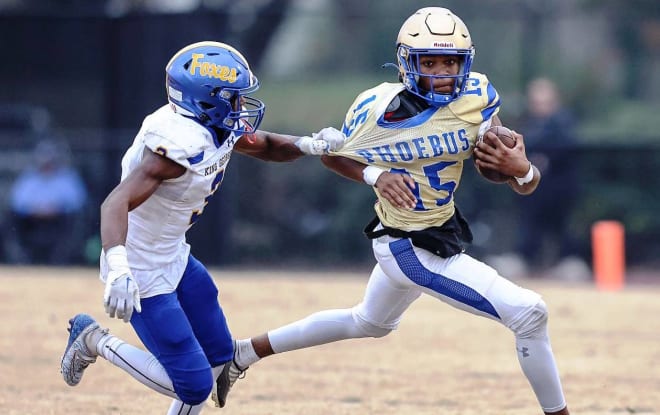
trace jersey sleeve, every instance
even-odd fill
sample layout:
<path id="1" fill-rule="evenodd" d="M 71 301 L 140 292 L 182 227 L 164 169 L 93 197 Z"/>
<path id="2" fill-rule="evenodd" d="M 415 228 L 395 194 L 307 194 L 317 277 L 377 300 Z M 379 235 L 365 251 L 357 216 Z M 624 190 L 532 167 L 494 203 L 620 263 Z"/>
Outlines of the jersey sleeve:
<path id="1" fill-rule="evenodd" d="M 377 145 L 383 130 L 382 128 L 378 126 L 378 121 L 382 116 L 391 101 L 403 88 L 402 84 L 383 83 L 359 94 L 347 112 L 342 129 L 347 138 L 343 145 L 339 150 L 330 152 L 330 155 L 334 155 L 343 156 L 360 160 L 360 154 L 370 148 Z"/>
<path id="2" fill-rule="evenodd" d="M 344 123 L 342 127 L 342 131 L 347 138 L 347 142 L 360 135 L 359 131 L 366 125 L 369 118 L 373 117 L 374 113 L 373 109 L 377 101 L 377 93 L 374 89 L 370 89 L 359 94 L 347 112 Z"/>
<path id="3" fill-rule="evenodd" d="M 167 120 L 160 119 L 158 123 L 152 122 L 145 122 L 143 129 L 143 139 L 144 145 L 152 151 L 165 157 L 183 166 L 188 169 L 193 170 L 195 165 L 199 163 L 204 159 L 205 133 L 198 126 L 187 121 L 181 122 L 175 118 Z"/>
<path id="4" fill-rule="evenodd" d="M 474 72 L 472 72 L 466 82 L 466 88 L 461 98 L 451 103 L 449 107 L 453 114 L 458 118 L 464 121 L 474 124 L 481 124 L 493 118 L 499 111 L 501 103 L 500 97 L 493 85 L 489 81 L 486 75 Z"/>

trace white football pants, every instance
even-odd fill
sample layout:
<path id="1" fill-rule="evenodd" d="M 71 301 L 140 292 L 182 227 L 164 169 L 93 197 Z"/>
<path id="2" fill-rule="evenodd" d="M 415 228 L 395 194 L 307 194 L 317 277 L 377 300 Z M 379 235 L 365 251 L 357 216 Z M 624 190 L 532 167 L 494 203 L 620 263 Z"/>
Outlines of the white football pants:
<path id="1" fill-rule="evenodd" d="M 495 320 L 512 330 L 515 334 L 517 355 L 521 366 L 532 387 L 543 410 L 547 412 L 555 412 L 566 406 L 555 362 L 547 332 L 547 310 L 544 302 L 537 293 L 519 286 L 500 276 L 493 268 L 465 254 L 459 254 L 449 258 L 442 258 L 420 248 L 414 247 L 409 240 L 384 236 L 373 240 L 373 250 L 378 263 L 372 271 L 362 302 L 351 309 L 322 311 L 268 333 L 273 350 L 279 353 L 350 338 L 384 336 L 397 327 L 405 311 L 423 292 L 459 309 Z"/>

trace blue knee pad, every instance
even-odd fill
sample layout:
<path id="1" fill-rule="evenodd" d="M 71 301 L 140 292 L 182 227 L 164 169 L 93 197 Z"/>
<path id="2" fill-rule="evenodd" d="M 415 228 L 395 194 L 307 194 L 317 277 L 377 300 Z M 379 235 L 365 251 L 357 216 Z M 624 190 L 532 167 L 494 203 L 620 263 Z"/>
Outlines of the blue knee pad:
<path id="1" fill-rule="evenodd" d="M 181 356 L 164 356 L 160 363 L 169 366 L 168 374 L 172 380 L 175 392 L 181 401 L 189 405 L 197 405 L 207 400 L 211 392 L 215 382 L 210 365 L 204 360 L 205 364 L 200 367 L 194 367 L 200 364 L 199 356 L 195 354 L 188 354 Z"/>
<path id="2" fill-rule="evenodd" d="M 175 293 L 141 299 L 142 312 L 133 314 L 131 322 L 136 332 L 145 346 L 158 360 L 165 370 L 171 380 L 176 394 L 185 404 L 196 405 L 205 401 L 210 393 L 214 382 L 210 364 L 203 350 L 195 336 L 186 316 L 178 301 Z"/>

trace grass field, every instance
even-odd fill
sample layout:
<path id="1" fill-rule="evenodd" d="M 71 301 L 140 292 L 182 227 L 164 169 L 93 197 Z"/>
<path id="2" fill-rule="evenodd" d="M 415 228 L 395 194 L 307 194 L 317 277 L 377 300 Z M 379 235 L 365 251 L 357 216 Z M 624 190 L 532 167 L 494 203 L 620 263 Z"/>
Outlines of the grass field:
<path id="1" fill-rule="evenodd" d="M 528 415 L 541 413 L 517 362 L 511 334 L 496 323 L 460 312 L 424 296 L 411 307 L 398 330 L 385 338 L 352 340 L 271 357 L 253 366 L 234 388 L 224 410 L 213 409 L 211 400 L 205 413 L 248 414 L 363 415 L 367 414 L 446 415 Z M 91 313 L 114 333 L 133 343 L 137 341 L 129 325 L 103 315 L 102 286 L 93 269 L 0 268 L 0 410 L 4 414 L 165 414 L 170 400 L 151 391 L 102 359 L 89 368 L 79 386 L 72 388 L 62 382 L 58 364 L 67 339 L 67 320 L 78 311 Z M 551 334 L 570 409 L 574 415 L 630 414 L 660 414 L 660 285 L 629 285 L 622 293 L 599 292 L 590 285 L 530 280 L 518 282 L 541 293 L 549 305 Z M 367 274 L 293 274 L 213 270 L 231 329 L 236 337 L 248 337 L 325 308 L 349 307 L 360 300 Z"/>

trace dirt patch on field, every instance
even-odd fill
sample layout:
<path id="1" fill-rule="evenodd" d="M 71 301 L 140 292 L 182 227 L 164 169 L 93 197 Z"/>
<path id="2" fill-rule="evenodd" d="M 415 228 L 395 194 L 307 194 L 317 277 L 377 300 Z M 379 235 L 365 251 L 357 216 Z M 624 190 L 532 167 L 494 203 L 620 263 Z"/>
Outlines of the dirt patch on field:
<path id="1" fill-rule="evenodd" d="M 245 379 L 238 381 L 223 412 L 227 414 L 384 415 L 390 414 L 433 415 L 528 415 L 541 413 L 517 361 L 511 333 L 492 321 L 465 314 L 429 297 L 422 297 L 410 308 L 398 330 L 382 339 L 352 340 L 271 357 L 251 367 Z M 67 320 L 79 311 L 92 314 L 115 334 L 135 344 L 139 344 L 129 325 L 103 315 L 102 298 L 103 287 L 94 269 L 0 268 L 0 413 L 7 414 L 166 414 L 170 399 L 156 394 L 102 359 L 88 369 L 80 385 L 74 388 L 65 385 L 59 372 L 59 361 L 67 340 Z M 517 282 L 542 294 L 549 306 L 551 335 L 569 406 L 574 414 L 587 415 L 617 414 L 660 414 L 660 286 L 630 286 L 618 293 L 599 292 L 590 285 L 531 280 Z M 350 307 L 360 300 L 368 275 L 363 274 L 232 272 L 215 270 L 213 274 L 220 289 L 220 298 L 235 337 L 249 337 L 323 309 Z M 217 412 L 210 400 L 204 414 Z"/>

